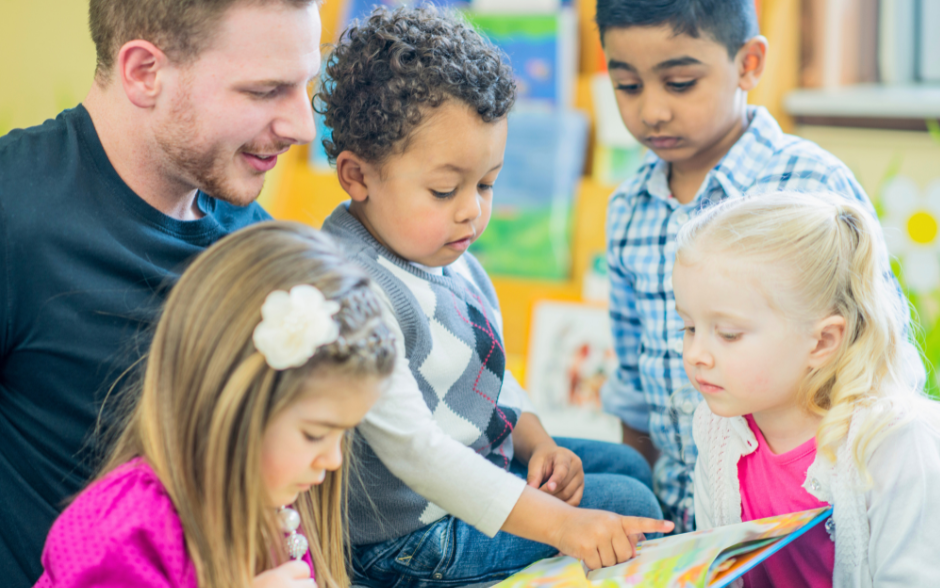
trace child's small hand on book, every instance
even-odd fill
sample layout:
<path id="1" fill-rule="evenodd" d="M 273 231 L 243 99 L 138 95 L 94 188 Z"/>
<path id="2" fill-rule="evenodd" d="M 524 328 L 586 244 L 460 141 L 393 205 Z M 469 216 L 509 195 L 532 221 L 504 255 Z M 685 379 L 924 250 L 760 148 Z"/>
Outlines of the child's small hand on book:
<path id="1" fill-rule="evenodd" d="M 604 511 L 585 509 L 576 509 L 557 530 L 558 539 L 555 544 L 563 554 L 580 559 L 590 569 L 612 566 L 634 557 L 636 543 L 644 538 L 644 533 L 669 533 L 675 526 L 669 521 L 632 517 L 626 517 Z"/>

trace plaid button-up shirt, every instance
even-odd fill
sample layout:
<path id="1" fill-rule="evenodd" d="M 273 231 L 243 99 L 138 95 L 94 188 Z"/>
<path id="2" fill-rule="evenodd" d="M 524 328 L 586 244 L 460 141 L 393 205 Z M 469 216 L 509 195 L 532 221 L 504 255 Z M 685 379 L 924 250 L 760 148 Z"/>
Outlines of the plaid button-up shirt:
<path id="1" fill-rule="evenodd" d="M 714 169 L 709 172 L 694 199 L 684 206 L 671 196 L 668 180 L 668 164 L 650 152 L 636 175 L 618 188 L 609 201 L 607 225 L 607 256 L 611 280 L 610 313 L 619 367 L 602 392 L 604 408 L 634 429 L 648 432 L 662 454 L 654 469 L 654 486 L 667 517 L 676 523 L 678 533 L 694 528 L 692 475 L 697 455 L 692 436 L 693 413 L 702 396 L 691 386 L 682 366 L 683 322 L 676 312 L 672 278 L 678 230 L 701 209 L 728 198 L 781 190 L 805 192 L 824 191 L 836 192 L 859 201 L 874 215 L 873 205 L 846 165 L 810 141 L 783 133 L 773 117 L 763 108 L 748 107 L 749 128 Z"/>

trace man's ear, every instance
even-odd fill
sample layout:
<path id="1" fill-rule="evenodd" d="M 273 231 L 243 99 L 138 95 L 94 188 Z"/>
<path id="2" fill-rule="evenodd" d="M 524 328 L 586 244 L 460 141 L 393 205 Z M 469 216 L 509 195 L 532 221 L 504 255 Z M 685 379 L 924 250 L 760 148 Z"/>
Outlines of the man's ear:
<path id="1" fill-rule="evenodd" d="M 746 41 L 745 43 L 739 50 L 735 60 L 737 65 L 739 78 L 739 88 L 745 91 L 749 91 L 756 87 L 762 74 L 766 61 L 766 57 L 768 49 L 768 42 L 765 37 L 758 35 Z"/>
<path id="2" fill-rule="evenodd" d="M 367 175 L 372 174 L 374 166 L 350 151 L 346 150 L 340 153 L 336 159 L 336 170 L 340 185 L 354 202 L 365 202 L 368 197 Z"/>
<path id="3" fill-rule="evenodd" d="M 845 336 L 846 323 L 845 318 L 839 315 L 832 315 L 820 321 L 816 326 L 813 332 L 813 337 L 816 342 L 816 347 L 810 352 L 809 363 L 810 367 L 817 368 L 829 361 L 841 345 Z"/>
<path id="4" fill-rule="evenodd" d="M 129 42 L 122 46 L 119 52 L 116 66 L 118 75 L 128 98 L 134 105 L 143 108 L 150 108 L 154 105 L 162 89 L 162 82 L 159 73 L 170 62 L 164 52 L 150 42 L 138 39 Z"/>

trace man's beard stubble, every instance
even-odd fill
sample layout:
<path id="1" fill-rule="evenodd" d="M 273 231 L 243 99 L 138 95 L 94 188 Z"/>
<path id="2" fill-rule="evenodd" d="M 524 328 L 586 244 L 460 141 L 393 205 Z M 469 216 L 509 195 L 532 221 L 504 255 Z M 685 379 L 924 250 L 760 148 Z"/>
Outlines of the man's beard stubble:
<path id="1" fill-rule="evenodd" d="M 171 107 L 167 124 L 155 130 L 155 139 L 163 153 L 162 164 L 164 174 L 220 200 L 239 206 L 245 206 L 256 200 L 262 189 L 239 187 L 238 182 L 226 174 L 227 168 L 235 165 L 234 159 L 242 152 L 261 154 L 278 152 L 287 147 L 288 143 L 269 145 L 255 142 L 244 145 L 235 153 L 228 153 L 222 144 L 203 144 L 199 143 L 200 129 L 197 113 L 192 103 L 189 87 L 191 82 L 187 80 L 182 83 L 180 95 Z"/>

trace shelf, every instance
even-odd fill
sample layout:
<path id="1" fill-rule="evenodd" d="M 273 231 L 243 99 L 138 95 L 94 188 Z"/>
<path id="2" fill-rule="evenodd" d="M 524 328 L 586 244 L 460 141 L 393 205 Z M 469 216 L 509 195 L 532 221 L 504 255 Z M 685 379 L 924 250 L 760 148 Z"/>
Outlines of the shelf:
<path id="1" fill-rule="evenodd" d="M 890 128 L 902 130 L 926 130 L 926 119 L 940 119 L 940 85 L 934 84 L 887 86 L 873 84 L 841 87 L 832 89 L 804 89 L 791 92 L 784 97 L 784 107 L 788 113 L 804 124 L 877 128 Z"/>

